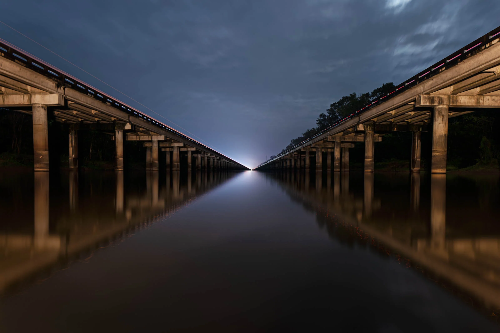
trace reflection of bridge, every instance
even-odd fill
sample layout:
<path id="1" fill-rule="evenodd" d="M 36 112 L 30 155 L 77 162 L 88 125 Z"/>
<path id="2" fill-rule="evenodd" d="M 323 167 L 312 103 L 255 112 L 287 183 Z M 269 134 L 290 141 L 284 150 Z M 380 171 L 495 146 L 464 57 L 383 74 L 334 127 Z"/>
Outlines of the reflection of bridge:
<path id="1" fill-rule="evenodd" d="M 334 173 L 333 183 L 331 176 L 318 173 L 311 178 L 310 173 L 289 173 L 268 173 L 283 188 L 292 199 L 303 204 L 306 209 L 316 212 L 318 221 L 321 225 L 325 224 L 330 235 L 337 239 L 335 228 L 342 227 L 341 221 L 356 228 L 356 235 L 363 238 L 359 241 L 366 241 L 367 234 L 370 241 L 375 240 L 416 263 L 430 272 L 444 279 L 475 297 L 488 308 L 500 309 L 500 235 L 476 235 L 468 237 L 458 230 L 454 230 L 446 227 L 446 178 L 439 174 L 431 176 L 431 195 L 430 220 L 419 218 L 420 194 L 420 177 L 418 173 L 412 175 L 410 190 L 411 215 L 404 220 L 389 219 L 384 215 L 377 216 L 377 210 L 382 210 L 382 198 L 374 198 L 374 174 L 364 173 L 362 195 L 355 196 L 349 189 L 349 174 Z M 397 211 L 397 207 L 390 207 L 391 212 Z"/>
<path id="2" fill-rule="evenodd" d="M 382 140 L 382 134 L 395 131 L 411 131 L 413 135 L 411 162 L 411 171 L 420 172 L 421 148 L 421 132 L 432 130 L 432 173 L 446 173 L 448 119 L 468 113 L 480 108 L 500 108 L 500 33 L 499 27 L 399 85 L 396 90 L 377 100 L 338 122 L 320 134 L 280 154 L 275 158 L 260 165 L 259 169 L 310 169 L 312 153 L 316 153 L 313 161 L 318 171 L 323 170 L 323 156 L 327 159 L 327 170 L 331 169 L 333 152 L 333 169 L 338 172 L 349 169 L 349 149 L 354 147 L 353 142 L 365 142 L 364 168 L 365 172 L 374 172 L 374 143 Z"/>
<path id="3" fill-rule="evenodd" d="M 150 223 L 164 218 L 232 177 L 234 173 L 220 172 L 198 172 L 181 178 L 179 172 L 167 173 L 164 185 L 160 183 L 159 171 L 147 172 L 145 193 L 126 193 L 123 172 L 116 172 L 116 192 L 113 198 L 104 197 L 100 198 L 92 197 L 86 201 L 80 196 L 78 176 L 76 172 L 69 172 L 69 212 L 53 211 L 49 220 L 49 172 L 35 172 L 34 211 L 34 225 L 33 232 L 17 231 L 0 234 L 0 248 L 5 255 L 0 258 L 0 294 L 5 292 L 14 284 L 20 282 L 49 267 L 65 262 L 104 245 Z M 107 202 L 107 206 L 103 209 L 96 204 L 101 200 Z"/>
<path id="4" fill-rule="evenodd" d="M 147 148 L 146 163 L 148 169 L 158 170 L 160 151 L 165 151 L 167 167 L 175 171 L 181 169 L 180 154 L 187 155 L 186 169 L 191 169 L 193 161 L 196 168 L 247 169 L 241 164 L 176 130 L 104 93 L 7 43 L 0 40 L 0 107 L 33 115 L 33 136 L 35 160 L 35 171 L 47 171 L 49 167 L 48 116 L 53 116 L 55 120 L 69 125 L 69 168 L 74 169 L 78 168 L 78 130 L 94 129 L 110 133 L 116 145 L 116 170 L 123 170 L 124 151 L 123 146 L 124 140 L 143 141 Z"/>

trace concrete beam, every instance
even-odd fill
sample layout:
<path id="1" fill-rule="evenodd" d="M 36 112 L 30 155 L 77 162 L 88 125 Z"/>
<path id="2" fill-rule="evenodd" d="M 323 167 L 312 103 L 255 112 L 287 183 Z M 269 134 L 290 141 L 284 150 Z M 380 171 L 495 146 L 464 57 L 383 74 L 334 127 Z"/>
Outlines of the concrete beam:
<path id="1" fill-rule="evenodd" d="M 483 108 L 500 108 L 500 96 L 492 95 L 493 96 L 473 95 L 417 95 L 415 107 L 432 107 L 442 105 L 459 108 L 461 107 L 465 107 L 472 108 L 470 107 Z"/>
<path id="2" fill-rule="evenodd" d="M 352 143 L 342 143 L 341 146 L 341 148 L 354 148 L 355 145 Z"/>
<path id="3" fill-rule="evenodd" d="M 127 135 L 126 138 L 127 141 L 152 141 L 154 137 L 155 139 L 159 141 L 165 140 L 165 136 L 161 135 L 160 136 L 142 135 Z"/>
<path id="4" fill-rule="evenodd" d="M 0 106 L 4 107 L 29 106 L 35 104 L 40 104 L 48 106 L 64 106 L 64 97 L 60 94 L 8 94 L 6 95 L 0 95 Z"/>

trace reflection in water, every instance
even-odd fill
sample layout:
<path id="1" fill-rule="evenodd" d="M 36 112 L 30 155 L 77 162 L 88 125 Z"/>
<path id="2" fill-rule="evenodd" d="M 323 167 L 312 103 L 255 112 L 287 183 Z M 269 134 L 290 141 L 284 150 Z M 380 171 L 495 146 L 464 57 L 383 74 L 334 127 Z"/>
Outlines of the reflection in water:
<path id="1" fill-rule="evenodd" d="M 333 184 L 331 174 L 316 174 L 315 189 L 309 186 L 310 175 L 306 173 L 302 184 L 299 176 L 290 178 L 275 174 L 266 174 L 286 190 L 291 197 L 316 210 L 319 225 L 326 225 L 331 237 L 341 241 L 346 235 L 342 228 L 353 235 L 355 241 L 365 244 L 368 239 L 377 250 L 388 248 L 383 253 L 395 252 L 398 259 L 405 258 L 435 279 L 440 279 L 452 288 L 459 288 L 459 295 L 472 296 L 477 307 L 499 314 L 500 304 L 500 224 L 498 176 L 458 176 L 438 174 L 424 177 L 418 173 L 399 175 L 340 173 L 333 173 Z M 284 181 L 288 179 L 296 179 L 296 181 Z M 325 180 L 326 187 L 322 185 Z"/>
<path id="2" fill-rule="evenodd" d="M 161 177 L 158 171 L 147 172 L 145 176 L 134 174 L 127 175 L 122 171 L 106 174 L 84 174 L 79 176 L 77 172 L 72 171 L 58 180 L 58 175 L 50 174 L 50 182 L 48 172 L 34 172 L 33 190 L 33 201 L 34 213 L 31 219 L 21 220 L 9 230 L 0 231 L 0 248 L 4 254 L 0 258 L 0 294 L 6 293 L 18 284 L 26 282 L 54 265 L 63 265 L 85 253 L 123 236 L 127 233 L 164 217 L 232 177 L 234 173 L 210 173 L 182 174 L 178 171 L 162 176 L 166 178 L 164 182 L 160 182 Z M 8 203 L 1 202 L 0 207 L 1 212 L 9 212 Z M 29 182 L 25 182 L 22 191 L 29 193 Z M 32 177 L 33 173 L 28 173 L 18 177 Z M 31 201 L 27 200 L 15 204 L 23 205 Z M 61 196 L 67 196 L 68 200 L 61 200 Z M 60 180 L 66 177 L 67 183 Z"/>

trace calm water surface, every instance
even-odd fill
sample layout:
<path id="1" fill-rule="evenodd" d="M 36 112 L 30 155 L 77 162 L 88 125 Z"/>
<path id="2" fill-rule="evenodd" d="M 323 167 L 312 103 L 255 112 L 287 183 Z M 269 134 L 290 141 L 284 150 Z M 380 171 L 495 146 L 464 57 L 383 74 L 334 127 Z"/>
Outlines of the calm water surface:
<path id="1" fill-rule="evenodd" d="M 328 329 L 340 332 L 498 332 L 497 319 L 500 302 L 500 188 L 498 176 L 453 176 L 442 177 L 376 174 L 324 175 L 293 173 L 274 174 L 257 172 L 178 174 L 148 173 L 126 174 L 104 173 L 56 174 L 1 171 L 0 176 L 0 332 L 212 332 L 314 332 Z"/>

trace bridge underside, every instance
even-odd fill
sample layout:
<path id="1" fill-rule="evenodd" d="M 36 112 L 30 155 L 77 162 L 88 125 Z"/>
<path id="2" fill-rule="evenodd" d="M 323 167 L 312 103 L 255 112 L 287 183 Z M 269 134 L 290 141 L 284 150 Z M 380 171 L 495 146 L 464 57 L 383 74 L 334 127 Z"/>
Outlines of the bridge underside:
<path id="1" fill-rule="evenodd" d="M 20 61 L 12 61 L 5 58 L 5 54 L 0 52 L 0 108 L 31 115 L 33 119 L 33 137 L 36 171 L 49 171 L 48 124 L 48 117 L 69 127 L 69 169 L 78 169 L 78 131 L 88 129 L 98 130 L 110 134 L 110 140 L 115 140 L 116 150 L 116 170 L 123 170 L 123 146 L 124 140 L 135 141 L 143 141 L 146 148 L 146 168 L 152 170 L 158 170 L 159 164 L 160 149 L 166 152 L 166 166 L 175 171 L 180 170 L 180 154 L 187 154 L 187 168 L 205 169 L 209 168 L 224 169 L 245 169 L 242 165 L 211 149 L 195 141 L 184 136 L 179 136 L 176 131 L 160 126 L 144 114 L 131 115 L 114 106 L 111 100 L 105 103 L 96 99 L 93 90 L 86 94 L 69 87 L 63 86 L 41 74 L 29 69 Z"/>

